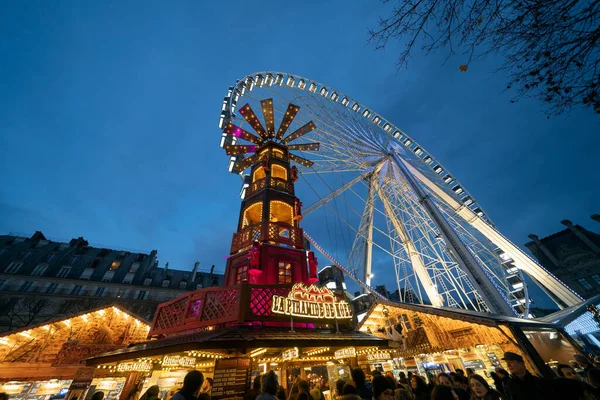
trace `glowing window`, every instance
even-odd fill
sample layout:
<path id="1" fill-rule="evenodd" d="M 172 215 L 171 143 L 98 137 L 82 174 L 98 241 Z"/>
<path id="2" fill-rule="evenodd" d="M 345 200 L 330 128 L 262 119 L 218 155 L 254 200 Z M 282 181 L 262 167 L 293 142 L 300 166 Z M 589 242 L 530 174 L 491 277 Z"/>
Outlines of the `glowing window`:
<path id="1" fill-rule="evenodd" d="M 115 262 L 114 260 L 109 268 L 109 270 L 113 271 L 117 269 L 118 269 L 121 264 L 121 262 L 120 260 L 116 260 Z"/>
<path id="2" fill-rule="evenodd" d="M 237 267 L 236 274 L 236 284 L 240 283 L 243 281 L 247 281 L 248 279 L 248 266 L 249 265 L 245 264 Z"/>
<path id="3" fill-rule="evenodd" d="M 277 200 L 270 201 L 270 220 L 273 222 L 284 222 L 288 224 L 293 225 L 293 207 L 285 202 Z"/>
<path id="4" fill-rule="evenodd" d="M 272 149 L 273 153 L 273 156 L 276 157 L 283 159 L 285 159 L 284 153 L 281 149 L 274 148 Z"/>
<path id="5" fill-rule="evenodd" d="M 244 211 L 242 228 L 251 225 L 259 223 L 262 221 L 262 203 L 258 202 L 251 205 Z"/>
<path id="6" fill-rule="evenodd" d="M 271 176 L 274 178 L 278 178 L 280 179 L 287 180 L 287 171 L 285 167 L 278 165 L 272 165 L 271 168 Z"/>
<path id="7" fill-rule="evenodd" d="M 292 273 L 291 264 L 289 263 L 283 262 L 279 262 L 278 265 L 278 284 L 292 283 Z"/>
<path id="8" fill-rule="evenodd" d="M 265 172 L 264 168 L 260 168 L 260 167 L 256 169 L 253 174 L 253 182 L 255 182 L 258 180 L 265 178 Z"/>

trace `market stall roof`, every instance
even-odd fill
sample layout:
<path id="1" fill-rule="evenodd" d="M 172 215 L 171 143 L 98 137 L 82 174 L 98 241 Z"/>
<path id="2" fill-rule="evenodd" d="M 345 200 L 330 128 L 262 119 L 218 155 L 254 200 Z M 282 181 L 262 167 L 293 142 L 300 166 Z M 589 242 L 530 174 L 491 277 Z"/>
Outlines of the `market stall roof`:
<path id="1" fill-rule="evenodd" d="M 372 335 L 355 331 L 347 331 L 335 333 L 329 330 L 299 330 L 294 332 L 288 331 L 286 327 L 281 329 L 271 328 L 234 327 L 219 330 L 200 332 L 141 343 L 130 346 L 126 348 L 102 354 L 86 361 L 86 366 L 92 366 L 132 359 L 200 349 L 239 350 L 245 353 L 248 349 L 261 348 L 335 346 L 345 347 L 350 346 L 388 346 L 388 340 Z"/>
<path id="2" fill-rule="evenodd" d="M 418 312 L 433 315 L 490 326 L 495 326 L 499 324 L 509 324 L 527 327 L 548 328 L 557 328 L 554 322 L 540 319 L 528 319 L 481 312 L 456 308 L 444 307 L 437 307 L 426 305 L 392 302 L 377 298 L 375 302 L 360 321 L 357 330 L 361 330 L 365 323 L 379 305 Z"/>
<path id="3" fill-rule="evenodd" d="M 121 306 L 117 304 L 106 305 L 96 308 L 90 309 L 69 315 L 63 316 L 45 321 L 35 325 L 31 325 L 13 330 L 0 333 L 0 338 L 2 338 L 19 333 L 32 331 L 38 328 L 42 328 L 51 325 L 60 323 L 68 320 L 86 315 L 95 313 L 102 310 L 106 310 L 112 308 L 119 310 L 149 327 L 150 322 Z"/>
<path id="4" fill-rule="evenodd" d="M 578 318 L 583 314 L 587 312 L 586 307 L 591 304 L 596 305 L 600 305 L 600 294 L 593 297 L 578 304 L 558 311 L 540 318 L 538 318 L 539 321 L 543 321 L 548 323 L 557 324 L 563 327 L 567 325 L 573 321 Z"/>

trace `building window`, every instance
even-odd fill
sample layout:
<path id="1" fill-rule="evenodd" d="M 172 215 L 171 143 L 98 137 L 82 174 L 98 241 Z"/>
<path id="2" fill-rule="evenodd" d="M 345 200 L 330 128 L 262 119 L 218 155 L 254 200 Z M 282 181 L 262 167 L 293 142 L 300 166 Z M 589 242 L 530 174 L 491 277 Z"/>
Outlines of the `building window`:
<path id="1" fill-rule="evenodd" d="M 124 285 L 125 284 L 131 284 L 132 281 L 134 277 L 134 274 L 132 273 L 127 273 L 123 280 Z"/>
<path id="2" fill-rule="evenodd" d="M 49 263 L 56 259 L 56 254 L 52 253 L 46 256 L 44 260 L 45 263 Z"/>
<path id="3" fill-rule="evenodd" d="M 282 201 L 278 200 L 272 200 L 270 203 L 270 220 L 273 222 L 283 222 L 292 225 L 294 224 L 294 212 L 292 206 Z"/>
<path id="4" fill-rule="evenodd" d="M 164 288 L 165 288 L 169 287 L 170 283 L 170 280 L 166 279 L 164 281 L 163 279 L 162 286 Z"/>
<path id="5" fill-rule="evenodd" d="M 129 271 L 129 273 L 135 273 L 139 267 L 141 265 L 137 262 L 135 262 L 131 264 Z"/>
<path id="6" fill-rule="evenodd" d="M 152 282 L 152 278 L 148 277 L 149 278 L 145 278 L 143 284 L 144 286 L 148 286 L 151 285 Z"/>
<path id="7" fill-rule="evenodd" d="M 48 266 L 48 264 L 43 263 L 38 265 L 37 265 L 35 269 L 33 270 L 32 275 L 35 276 L 40 276 L 44 273 Z"/>
<path id="8" fill-rule="evenodd" d="M 46 293 L 54 293 L 57 288 L 59 287 L 59 283 L 51 283 L 48 288 L 47 287 Z"/>
<path id="9" fill-rule="evenodd" d="M 292 274 L 291 263 L 281 262 L 279 262 L 278 267 L 278 283 L 281 284 L 292 283 Z"/>
<path id="10" fill-rule="evenodd" d="M 187 285 L 187 282 L 186 281 L 182 281 L 181 283 L 180 281 L 179 288 L 182 289 L 186 289 Z"/>
<path id="11" fill-rule="evenodd" d="M 585 278 L 580 278 L 576 281 L 586 290 L 590 290 L 594 288 L 589 284 Z"/>
<path id="12" fill-rule="evenodd" d="M 80 277 L 80 279 L 85 280 L 89 280 L 94 270 L 91 268 L 86 268 L 83 272 Z"/>
<path id="13" fill-rule="evenodd" d="M 258 202 L 251 205 L 246 208 L 243 214 L 242 227 L 243 228 L 247 226 L 256 224 L 262 221 L 262 202 Z"/>
<path id="14" fill-rule="evenodd" d="M 102 296 L 103 296 L 106 288 L 104 287 L 99 287 L 96 289 L 95 296 L 99 297 Z"/>
<path id="15" fill-rule="evenodd" d="M 287 171 L 285 167 L 278 165 L 272 165 L 271 175 L 273 178 L 284 179 L 282 180 L 287 180 Z"/>
<path id="16" fill-rule="evenodd" d="M 59 278 L 63 278 L 67 277 L 71 270 L 71 267 L 69 266 L 63 266 L 59 271 L 56 276 Z"/>
<path id="17" fill-rule="evenodd" d="M 71 295 L 79 295 L 81 292 L 83 288 L 83 286 L 81 285 L 75 285 L 71 292 Z"/>
<path id="18" fill-rule="evenodd" d="M 101 260 L 100 258 L 96 258 L 91 261 L 92 262 L 88 265 L 88 269 L 89 268 L 95 269 L 99 264 Z"/>
<path id="19" fill-rule="evenodd" d="M 77 265 L 75 264 L 79 261 L 80 257 L 76 256 L 74 256 L 70 258 L 68 265 L 72 266 Z"/>
<path id="20" fill-rule="evenodd" d="M 116 296 L 117 298 L 121 298 L 123 295 L 124 291 L 123 289 L 119 289 Z"/>
<path id="21" fill-rule="evenodd" d="M 7 266 L 4 272 L 7 273 L 17 273 L 18 270 L 22 267 L 23 263 L 24 262 L 20 262 L 14 261 Z"/>
<path id="22" fill-rule="evenodd" d="M 0 248 L 0 256 L 4 254 L 7 250 L 6 248 L 2 248 L 1 250 Z"/>
<path id="23" fill-rule="evenodd" d="M 30 290 L 34 283 L 33 281 L 25 281 L 21 287 L 21 289 L 20 289 L 22 292 L 26 292 Z"/>
<path id="24" fill-rule="evenodd" d="M 139 291 L 138 296 L 137 294 L 137 299 L 140 300 L 144 300 L 146 298 L 147 292 L 148 291 Z"/>
<path id="25" fill-rule="evenodd" d="M 6 279 L 0 279 L 0 290 L 1 290 L 6 282 Z"/>
<path id="26" fill-rule="evenodd" d="M 32 252 L 30 251 L 25 251 L 27 252 L 22 252 L 21 255 L 21 259 L 24 260 L 28 258 L 28 257 L 32 255 Z"/>
<path id="27" fill-rule="evenodd" d="M 110 282 L 114 276 L 114 271 L 110 270 L 108 271 L 106 271 L 102 279 L 103 282 Z"/>
<path id="28" fill-rule="evenodd" d="M 248 266 L 249 265 L 245 264 L 237 267 L 236 274 L 236 284 L 243 282 L 248 280 Z"/>
<path id="29" fill-rule="evenodd" d="M 596 275 L 592 275 L 592 277 L 594 281 L 597 284 L 595 285 L 600 285 L 600 275 L 594 274 Z"/>
<path id="30" fill-rule="evenodd" d="M 109 269 L 109 270 L 113 271 L 117 269 L 118 269 L 121 264 L 121 262 L 120 260 L 117 260 L 113 261 Z"/>

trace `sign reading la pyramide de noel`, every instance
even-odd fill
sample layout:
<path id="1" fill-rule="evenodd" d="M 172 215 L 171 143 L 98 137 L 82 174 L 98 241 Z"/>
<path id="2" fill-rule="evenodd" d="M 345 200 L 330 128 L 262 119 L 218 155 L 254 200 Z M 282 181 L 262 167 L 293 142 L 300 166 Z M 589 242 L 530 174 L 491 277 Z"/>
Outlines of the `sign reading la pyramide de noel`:
<path id="1" fill-rule="evenodd" d="M 326 287 L 318 287 L 313 284 L 308 287 L 302 283 L 296 283 L 286 297 L 274 295 L 272 299 L 272 312 L 276 314 L 281 314 L 305 318 L 320 319 L 348 319 L 352 318 L 352 312 L 349 304 L 344 300 L 337 300 L 332 291 Z"/>

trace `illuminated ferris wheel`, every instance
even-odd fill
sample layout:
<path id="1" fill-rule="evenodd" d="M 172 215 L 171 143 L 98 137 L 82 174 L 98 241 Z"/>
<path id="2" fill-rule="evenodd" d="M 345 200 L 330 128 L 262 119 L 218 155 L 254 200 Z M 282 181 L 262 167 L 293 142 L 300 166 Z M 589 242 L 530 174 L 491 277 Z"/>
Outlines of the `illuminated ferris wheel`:
<path id="1" fill-rule="evenodd" d="M 223 101 L 219 126 L 223 131 L 220 144 L 224 149 L 238 144 L 252 150 L 250 131 L 255 131 L 258 125 L 241 112 L 241 108 L 260 110 L 266 99 L 272 99 L 272 111 L 263 116 L 267 125 L 286 121 L 297 155 L 292 159 L 299 169 L 300 181 L 296 184 L 297 196 L 305 203 L 302 211 L 305 238 L 330 261 L 366 290 L 372 292 L 373 282 L 397 284 L 400 301 L 461 308 L 508 315 L 529 316 L 530 301 L 523 274 L 528 274 L 561 308 L 581 302 L 579 296 L 498 232 L 482 208 L 464 186 L 421 145 L 380 114 L 340 91 L 303 77 L 280 72 L 261 72 L 246 76 L 230 87 Z M 242 152 L 230 156 L 228 170 L 240 175 L 244 181 L 241 196 L 253 180 L 244 171 L 251 165 L 251 154 Z"/>

